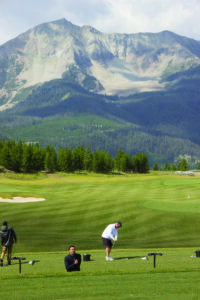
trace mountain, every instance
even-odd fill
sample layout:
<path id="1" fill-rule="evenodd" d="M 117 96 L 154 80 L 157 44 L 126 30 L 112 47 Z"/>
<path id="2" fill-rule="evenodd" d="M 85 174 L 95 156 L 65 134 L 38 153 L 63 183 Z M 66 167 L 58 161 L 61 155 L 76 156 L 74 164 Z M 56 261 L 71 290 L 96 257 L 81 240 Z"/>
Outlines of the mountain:
<path id="1" fill-rule="evenodd" d="M 12 138 L 30 141 L 38 141 L 43 144 L 51 143 L 57 147 L 64 145 L 73 147 L 80 143 L 108 150 L 114 155 L 119 147 L 132 154 L 142 151 L 149 153 L 152 164 L 155 159 L 162 163 L 166 161 L 175 162 L 183 156 L 187 157 L 194 165 L 200 158 L 200 138 L 198 132 L 200 121 L 200 42 L 186 37 L 180 36 L 168 31 L 157 33 L 117 34 L 105 34 L 89 26 L 78 27 L 64 19 L 39 25 L 31 29 L 12 40 L 0 46 L 0 129 L 2 138 Z"/>

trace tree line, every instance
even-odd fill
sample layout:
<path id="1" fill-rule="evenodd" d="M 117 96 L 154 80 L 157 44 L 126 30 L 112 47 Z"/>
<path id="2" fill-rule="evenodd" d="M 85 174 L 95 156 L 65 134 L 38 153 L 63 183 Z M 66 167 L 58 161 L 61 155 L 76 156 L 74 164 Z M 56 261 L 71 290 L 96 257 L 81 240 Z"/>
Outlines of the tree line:
<path id="1" fill-rule="evenodd" d="M 23 143 L 22 141 L 16 142 L 12 140 L 0 140 L 0 165 L 8 169 L 16 172 L 33 173 L 33 172 L 46 171 L 52 173 L 57 171 L 68 172 L 72 172 L 85 170 L 90 172 L 101 173 L 111 173 L 113 170 L 121 172 L 148 173 L 149 169 L 149 161 L 146 153 L 138 153 L 130 158 L 130 155 L 120 149 L 118 151 L 114 158 L 111 157 L 110 153 L 103 150 L 96 149 L 93 153 L 89 146 L 85 149 L 81 144 L 73 149 L 65 147 L 62 147 L 56 152 L 55 148 L 49 145 L 42 149 L 39 143 Z"/>
<path id="2" fill-rule="evenodd" d="M 189 168 L 187 160 L 184 158 L 182 158 L 181 161 L 178 162 L 176 166 L 174 163 L 170 164 L 169 162 L 166 163 L 163 168 L 160 168 L 157 162 L 155 164 L 154 162 L 153 170 L 156 171 L 160 170 L 169 171 L 185 171 L 189 170 Z M 196 169 L 200 170 L 200 163 L 199 163 Z"/>

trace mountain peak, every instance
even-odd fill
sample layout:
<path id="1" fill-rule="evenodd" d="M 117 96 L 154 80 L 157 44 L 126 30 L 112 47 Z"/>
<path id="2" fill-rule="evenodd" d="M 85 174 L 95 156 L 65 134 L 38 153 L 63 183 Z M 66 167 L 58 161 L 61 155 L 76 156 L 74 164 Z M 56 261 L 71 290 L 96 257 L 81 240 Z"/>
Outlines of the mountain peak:
<path id="1" fill-rule="evenodd" d="M 53 21 L 49 22 L 46 22 L 38 25 L 31 30 L 34 30 L 36 32 L 41 32 L 47 30 L 47 31 L 51 28 L 52 30 L 59 31 L 59 28 L 68 29 L 68 30 L 72 30 L 76 28 L 76 29 L 80 29 L 80 27 L 76 25 L 73 24 L 69 21 L 64 18 Z"/>
<path id="2" fill-rule="evenodd" d="M 55 24 L 61 26 L 63 26 L 68 27 L 66 26 L 71 27 L 80 27 L 76 25 L 75 25 L 69 21 L 64 18 L 60 18 L 62 19 L 59 19 L 45 24 Z"/>
<path id="3" fill-rule="evenodd" d="M 115 34 L 109 34 L 103 33 L 90 26 L 86 25 L 81 27 L 73 24 L 64 18 L 54 21 L 41 24 L 20 35 L 0 48 L 0 65 L 4 67 L 0 69 L 0 93 L 3 104 L 7 101 L 14 101 L 15 95 L 25 88 L 32 88 L 36 85 L 55 79 L 61 79 L 66 74 L 77 83 L 88 87 L 88 90 L 109 95 L 115 95 L 124 96 L 140 92 L 152 91 L 165 89 L 165 85 L 162 79 L 174 73 L 186 70 L 192 67 L 200 65 L 200 43 L 194 40 L 179 36 L 172 32 L 168 31 L 163 31 L 159 33 Z M 77 72 L 71 72 L 72 69 Z"/>

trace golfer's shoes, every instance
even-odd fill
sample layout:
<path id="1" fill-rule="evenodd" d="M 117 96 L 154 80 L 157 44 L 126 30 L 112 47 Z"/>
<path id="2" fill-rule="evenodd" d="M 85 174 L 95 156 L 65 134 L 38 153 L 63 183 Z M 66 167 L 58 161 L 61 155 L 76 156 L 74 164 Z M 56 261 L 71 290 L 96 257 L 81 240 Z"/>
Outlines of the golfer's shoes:
<path id="1" fill-rule="evenodd" d="M 110 257 L 107 257 L 106 255 L 106 261 L 114 261 L 114 259 Z"/>
<path id="2" fill-rule="evenodd" d="M 4 260 L 0 259 L 0 267 L 3 267 L 3 261 Z"/>

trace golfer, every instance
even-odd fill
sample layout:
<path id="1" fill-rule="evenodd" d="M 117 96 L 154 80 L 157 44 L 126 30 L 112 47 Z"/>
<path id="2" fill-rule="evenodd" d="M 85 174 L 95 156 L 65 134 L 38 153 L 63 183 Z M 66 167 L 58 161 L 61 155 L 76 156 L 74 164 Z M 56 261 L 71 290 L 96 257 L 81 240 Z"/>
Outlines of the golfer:
<path id="1" fill-rule="evenodd" d="M 79 271 L 80 271 L 81 257 L 81 255 L 76 253 L 75 246 L 71 245 L 70 247 L 69 245 L 69 254 L 66 256 L 65 257 L 64 261 L 66 270 L 68 271 L 66 272 Z"/>
<path id="2" fill-rule="evenodd" d="M 113 261 L 114 259 L 110 257 L 110 253 L 113 246 L 111 239 L 112 240 L 115 242 L 117 241 L 118 235 L 117 229 L 123 226 L 121 222 L 116 222 L 118 223 L 108 225 L 105 229 L 102 234 L 102 238 L 103 244 L 106 249 L 106 261 Z"/>
<path id="3" fill-rule="evenodd" d="M 0 266 L 3 266 L 3 260 L 6 253 L 8 250 L 7 260 L 7 264 L 5 265 L 11 265 L 11 260 L 13 244 L 16 243 L 17 243 L 17 239 L 16 234 L 13 228 L 9 226 L 8 228 L 8 225 L 7 221 L 4 221 L 0 232 L 1 238 L 2 250 L 0 262 Z"/>

